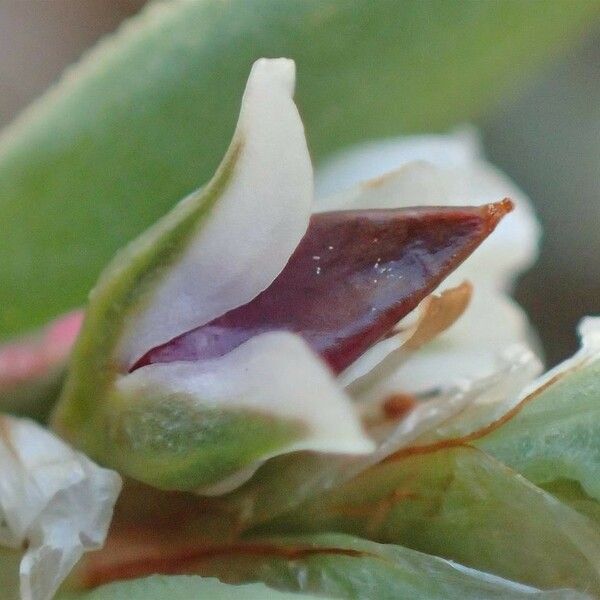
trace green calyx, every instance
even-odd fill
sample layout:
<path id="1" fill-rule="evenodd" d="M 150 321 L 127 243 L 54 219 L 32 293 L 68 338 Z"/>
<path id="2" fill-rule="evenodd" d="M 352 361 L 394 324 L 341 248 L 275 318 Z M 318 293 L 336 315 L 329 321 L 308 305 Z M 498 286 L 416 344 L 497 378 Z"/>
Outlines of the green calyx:
<path id="1" fill-rule="evenodd" d="M 114 410 L 109 401 L 109 392 L 119 372 L 127 369 L 127 365 L 114 364 L 120 340 L 126 331 L 128 318 L 145 303 L 157 282 L 181 253 L 215 203 L 229 180 L 241 146 L 240 141 L 232 145 L 215 177 L 208 186 L 189 197 L 143 235 L 120 252 L 105 271 L 90 295 L 90 301 L 82 328 L 74 348 L 64 389 L 53 416 L 53 424 L 66 438 L 98 460 L 108 462 L 103 449 L 107 419 Z"/>
<path id="2" fill-rule="evenodd" d="M 302 436 L 303 430 L 302 424 L 273 418 L 268 415 L 244 410 L 207 409 L 198 404 L 197 399 L 171 394 L 166 390 L 157 390 L 153 398 L 146 393 L 141 397 L 124 396 L 115 391 L 108 404 L 112 410 L 106 419 L 105 456 L 109 456 L 112 466 L 138 480 L 163 489 L 195 490 L 199 485 L 210 486 L 235 475 L 240 470 L 257 468 L 256 460 L 275 452 L 281 447 Z"/>

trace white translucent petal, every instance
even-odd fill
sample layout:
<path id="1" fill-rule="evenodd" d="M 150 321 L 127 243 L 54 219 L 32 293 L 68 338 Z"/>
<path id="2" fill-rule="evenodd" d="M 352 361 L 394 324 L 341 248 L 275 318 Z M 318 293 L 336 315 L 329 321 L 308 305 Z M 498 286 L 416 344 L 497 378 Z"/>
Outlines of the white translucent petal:
<path id="1" fill-rule="evenodd" d="M 587 317 L 580 322 L 579 329 L 581 349 L 573 356 L 536 378 L 542 369 L 542 365 L 531 352 L 521 347 L 515 347 L 505 352 L 505 365 L 495 373 L 483 379 L 464 383 L 459 388 L 459 393 L 465 393 L 472 396 L 471 400 L 458 412 L 445 422 L 440 423 L 420 433 L 415 445 L 427 445 L 442 440 L 461 438 L 481 429 L 499 420 L 508 413 L 562 375 L 600 359 L 600 317 Z"/>
<path id="2" fill-rule="evenodd" d="M 302 123 L 292 98 L 295 78 L 294 62 L 287 59 L 261 59 L 254 64 L 245 90 L 239 119 L 231 148 L 239 148 L 238 154 L 231 160 L 232 149 L 224 162 L 232 171 L 229 179 L 210 213 L 202 222 L 198 232 L 176 264 L 172 265 L 152 293 L 151 301 L 131 320 L 121 351 L 121 358 L 129 365 L 150 349 L 184 332 L 208 322 L 231 309 L 246 303 L 267 287 L 281 271 L 307 229 L 313 196 L 313 174 Z M 197 198 L 193 197 L 183 202 L 194 202 Z"/>
<path id="3" fill-rule="evenodd" d="M 177 362 L 148 365 L 120 378 L 117 384 L 120 392 L 127 396 L 136 396 L 145 389 L 152 390 L 159 389 L 197 400 L 198 409 L 249 410 L 302 424 L 306 431 L 303 437 L 279 449 L 275 453 L 262 456 L 259 461 L 216 486 L 202 489 L 202 493 L 221 494 L 240 485 L 251 476 L 264 461 L 276 455 L 303 450 L 340 454 L 365 454 L 373 451 L 375 445 L 365 434 L 351 401 L 322 362 L 297 335 L 285 332 L 274 332 L 256 336 L 223 357 L 199 362 Z"/>
<path id="4" fill-rule="evenodd" d="M 522 309 L 508 296 L 484 286 L 475 286 L 470 304 L 460 319 L 436 339 L 409 356 L 398 366 L 398 370 L 380 383 L 380 389 L 389 393 L 396 391 L 420 394 L 447 387 L 462 381 L 486 377 L 495 373 L 504 362 L 502 355 L 504 351 L 516 344 L 527 347 L 532 352 L 537 349 L 537 343 Z"/>
<path id="5" fill-rule="evenodd" d="M 451 394 L 467 396 L 468 400 L 462 409 L 450 418 L 423 432 L 414 445 L 427 445 L 442 440 L 461 438 L 483 429 L 489 425 L 500 420 L 523 401 L 523 389 L 528 389 L 534 379 L 542 370 L 542 365 L 535 355 L 522 346 L 515 346 L 505 351 L 503 357 L 504 362 L 495 373 L 481 379 L 463 382 Z M 442 401 L 450 393 L 442 393 L 437 399 Z"/>
<path id="6" fill-rule="evenodd" d="M 537 254 L 540 229 L 527 198 L 508 178 L 481 158 L 477 139 L 466 131 L 455 135 L 441 136 L 434 135 L 409 137 L 369 144 L 347 151 L 328 161 L 317 173 L 317 188 L 320 194 L 341 189 L 365 177 L 379 177 L 317 201 L 317 210 L 327 210 L 355 208 L 384 208 L 425 205 L 477 205 L 511 196 L 516 205 L 515 211 L 505 217 L 494 232 L 439 288 L 446 289 L 466 280 L 474 284 L 474 292 L 471 304 L 457 323 L 435 341 L 410 358 L 388 382 L 390 390 L 422 393 L 441 386 L 448 386 L 462 379 L 481 378 L 493 373 L 498 369 L 500 352 L 514 344 L 521 344 L 538 351 L 538 344 L 524 312 L 508 295 L 517 274 L 532 264 Z"/>
<path id="7" fill-rule="evenodd" d="M 439 166 L 452 167 L 467 164 L 479 158 L 481 153 L 479 141 L 475 132 L 470 128 L 446 135 L 429 134 L 408 136 L 373 141 L 356 145 L 336 153 L 319 166 L 315 182 L 317 198 L 326 198 L 362 182 L 392 171 L 408 163 L 416 161 L 426 161 Z"/>
<path id="8" fill-rule="evenodd" d="M 484 378 L 462 381 L 452 388 L 440 391 L 427 400 L 418 402 L 408 415 L 397 423 L 390 423 L 381 427 L 368 430 L 380 440 L 377 451 L 356 463 L 360 471 L 366 465 L 375 464 L 391 454 L 404 448 L 425 445 L 444 439 L 465 436 L 484 427 L 502 417 L 521 401 L 521 392 L 542 369 L 542 365 L 534 354 L 522 346 L 515 346 L 505 351 L 499 359 L 499 366 L 494 373 Z M 381 396 L 376 389 L 370 391 L 364 396 L 359 398 L 362 411 L 364 415 L 372 414 L 378 405 Z"/>
<path id="9" fill-rule="evenodd" d="M 538 390 L 544 388 L 547 384 L 569 371 L 580 368 L 590 363 L 600 359 L 600 316 L 589 316 L 582 319 L 578 326 L 578 333 L 580 340 L 581 347 L 573 356 L 560 363 L 546 372 L 521 391 L 519 397 L 519 401 L 524 399 Z"/>
<path id="10" fill-rule="evenodd" d="M 406 325 L 401 328 L 398 332 L 380 341 L 370 348 L 365 352 L 339 375 L 339 380 L 341 386 L 348 387 L 358 380 L 370 374 L 385 360 L 391 355 L 399 353 L 412 336 L 423 309 L 422 310 L 422 302 L 418 307 L 414 309 L 406 319 Z M 402 364 L 408 357 L 406 354 L 399 358 L 398 365 Z"/>
<path id="11" fill-rule="evenodd" d="M 20 566 L 20 592 L 22 600 L 48 600 L 85 551 L 99 548 L 103 544 L 112 515 L 113 506 L 120 491 L 121 481 L 117 474 L 97 466 L 83 455 L 73 450 L 49 432 L 32 421 L 2 416 L 0 420 L 0 501 L 0 544 L 18 548 L 26 547 Z"/>

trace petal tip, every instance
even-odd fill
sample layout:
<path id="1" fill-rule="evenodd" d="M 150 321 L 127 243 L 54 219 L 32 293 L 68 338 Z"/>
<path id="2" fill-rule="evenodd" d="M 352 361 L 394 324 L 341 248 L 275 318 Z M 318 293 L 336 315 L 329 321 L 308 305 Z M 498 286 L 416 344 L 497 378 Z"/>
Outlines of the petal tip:
<path id="1" fill-rule="evenodd" d="M 499 223 L 501 219 L 514 210 L 515 204 L 513 200 L 507 197 L 499 201 L 485 206 L 486 211 L 491 227 L 495 227 Z"/>
<path id="2" fill-rule="evenodd" d="M 295 85 L 295 78 L 296 72 L 295 61 L 291 59 L 282 57 L 280 58 L 260 58 L 253 63 L 249 79 L 249 84 L 251 81 L 258 82 L 263 85 L 267 82 L 269 86 L 275 84 L 280 86 L 292 96 Z"/>

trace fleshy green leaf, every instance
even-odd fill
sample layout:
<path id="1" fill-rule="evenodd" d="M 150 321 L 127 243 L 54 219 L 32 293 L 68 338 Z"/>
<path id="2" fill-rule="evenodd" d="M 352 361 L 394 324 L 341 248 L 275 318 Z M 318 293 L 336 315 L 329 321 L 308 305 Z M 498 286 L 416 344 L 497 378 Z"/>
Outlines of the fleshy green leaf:
<path id="1" fill-rule="evenodd" d="M 566 587 L 597 593 L 600 589 L 600 534 L 595 524 L 477 449 L 460 447 L 405 454 L 375 466 L 348 482 L 303 505 L 262 528 L 272 532 L 341 531 L 385 542 L 401 544 L 544 589 Z"/>
<path id="2" fill-rule="evenodd" d="M 167 600 L 242 600 L 303 600 L 316 597 L 311 595 L 286 593 L 269 588 L 261 584 L 235 585 L 229 585 L 214 579 L 205 578 L 194 576 L 153 576 L 148 578 L 124 582 L 119 582 L 103 586 L 92 591 L 59 595 L 56 600 Z"/>
<path id="3" fill-rule="evenodd" d="M 586 516 L 600 525 L 600 503 L 585 493 L 578 482 L 571 480 L 556 480 L 548 484 L 541 486 L 547 491 L 577 511 Z"/>
<path id="4" fill-rule="evenodd" d="M 537 484 L 550 484 L 564 480 L 574 482 L 591 498 L 600 501 L 600 318 L 588 318 L 583 321 L 580 327 L 583 346 L 579 353 L 545 375 L 526 390 L 517 411 L 486 435 L 472 442 Z"/>
<path id="5" fill-rule="evenodd" d="M 384 545 L 341 534 L 324 534 L 293 538 L 262 538 L 251 541 L 189 549 L 180 554 L 167 552 L 157 558 L 140 557 L 127 563 L 88 569 L 87 582 L 95 585 L 110 576 L 136 577 L 148 572 L 195 573 L 217 578 L 231 583 L 262 582 L 281 590 L 312 593 L 322 597 L 358 599 L 396 600 L 400 598 L 417 598 L 421 600 L 524 600 L 529 599 L 582 600 L 589 596 L 574 591 L 560 590 L 544 592 L 465 567 L 459 564 L 395 545 Z"/>
<path id="6" fill-rule="evenodd" d="M 205 182 L 214 171 L 229 141 L 248 68 L 257 57 L 286 55 L 296 60 L 302 74 L 299 84 L 300 103 L 316 158 L 349 142 L 412 130 L 439 128 L 472 117 L 548 53 L 554 52 L 592 19 L 599 5 L 585 0 L 554 0 L 545 2 L 543 11 L 533 2 L 380 1 L 296 0 L 284 3 L 273 0 L 220 2 L 216 1 L 182 0 L 154 5 L 87 56 L 63 81 L 7 130 L 0 140 L 0 305 L 0 336 L 4 336 L 45 322 L 60 313 L 82 304 L 97 275 L 118 248 L 150 225 L 181 198 Z"/>

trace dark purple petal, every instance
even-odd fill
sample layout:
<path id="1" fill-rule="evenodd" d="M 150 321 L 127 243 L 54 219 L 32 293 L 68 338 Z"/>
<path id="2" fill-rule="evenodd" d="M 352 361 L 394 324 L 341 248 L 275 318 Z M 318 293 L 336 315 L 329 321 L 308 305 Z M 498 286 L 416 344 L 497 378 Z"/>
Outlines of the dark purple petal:
<path id="1" fill-rule="evenodd" d="M 433 207 L 354 211 L 338 211 L 313 215 L 307 232 L 282 272 L 269 287 L 249 303 L 151 350 L 136 363 L 132 370 L 151 363 L 201 360 L 222 356 L 252 337 L 267 331 L 284 330 L 300 334 L 329 364 L 335 373 L 340 372 L 392 329 L 397 322 L 410 312 L 491 233 L 501 218 L 513 208 L 510 199 L 498 203 L 476 207 Z"/>

